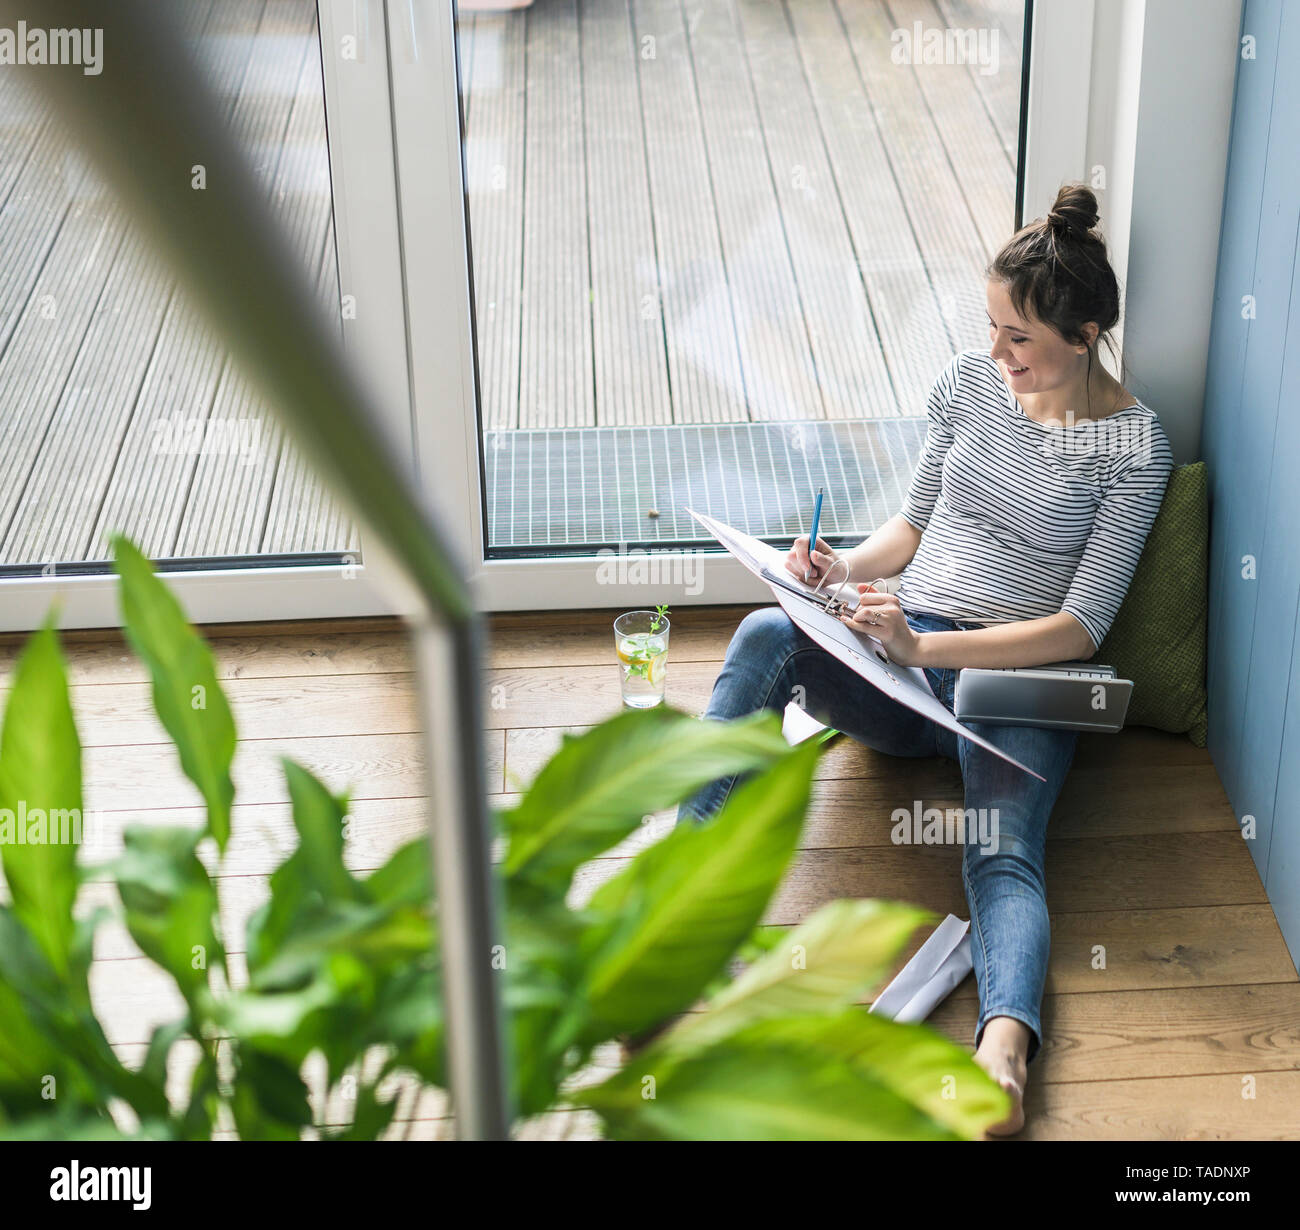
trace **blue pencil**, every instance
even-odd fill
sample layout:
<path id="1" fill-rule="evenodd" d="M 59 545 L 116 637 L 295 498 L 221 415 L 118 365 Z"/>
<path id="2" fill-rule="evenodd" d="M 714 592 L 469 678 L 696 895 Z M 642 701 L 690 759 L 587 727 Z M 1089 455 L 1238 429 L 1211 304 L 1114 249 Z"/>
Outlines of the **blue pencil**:
<path id="1" fill-rule="evenodd" d="M 816 496 L 809 546 L 810 562 L 812 552 L 815 548 L 818 538 L 819 523 L 823 497 L 823 488 L 819 487 Z M 809 583 L 810 579 L 809 571 L 805 570 L 804 579 L 805 583 Z"/>

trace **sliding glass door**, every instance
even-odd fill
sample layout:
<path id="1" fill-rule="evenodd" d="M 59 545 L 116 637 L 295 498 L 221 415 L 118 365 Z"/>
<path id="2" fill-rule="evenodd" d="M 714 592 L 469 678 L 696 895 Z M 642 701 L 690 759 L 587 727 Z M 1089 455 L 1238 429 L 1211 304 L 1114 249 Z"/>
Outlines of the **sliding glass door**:
<path id="1" fill-rule="evenodd" d="M 779 544 L 808 529 L 815 491 L 825 489 L 821 532 L 833 542 L 856 542 L 898 510 L 925 436 L 924 399 L 935 377 L 957 350 L 987 344 L 984 268 L 1017 227 L 1033 106 L 1087 80 L 1087 62 L 1031 89 L 1026 59 L 1035 13 L 1021 0 L 546 0 L 526 4 L 410 2 L 393 28 L 400 194 L 423 233 L 406 255 L 418 444 L 426 468 L 451 514 L 462 518 L 483 600 L 492 607 L 606 605 L 651 599 L 645 583 L 676 601 L 724 601 L 756 595 L 748 580 L 715 554 L 688 507 Z M 438 270 L 445 293 L 434 303 L 414 289 Z M 1048 108 L 1042 108 L 1035 139 L 1050 141 Z"/>

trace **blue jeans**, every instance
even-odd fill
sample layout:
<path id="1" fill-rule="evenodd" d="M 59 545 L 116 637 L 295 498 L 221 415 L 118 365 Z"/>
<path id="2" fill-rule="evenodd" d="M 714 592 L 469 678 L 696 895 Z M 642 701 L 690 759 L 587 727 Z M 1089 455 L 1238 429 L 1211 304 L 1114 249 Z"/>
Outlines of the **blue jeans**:
<path id="1" fill-rule="evenodd" d="M 704 717 L 728 720 L 764 707 L 779 712 L 794 698 L 813 716 L 881 753 L 907 757 L 944 756 L 959 763 L 964 781 L 966 817 L 997 815 L 996 841 L 989 841 L 989 829 L 968 821 L 964 835 L 963 882 L 970 911 L 972 956 L 981 1006 L 974 1036 L 977 1048 L 989 1018 L 1006 1015 L 1021 1021 L 1032 1031 L 1027 1060 L 1032 1061 L 1041 1046 L 1040 1010 L 1048 963 L 1050 926 L 1045 897 L 1044 856 L 1048 819 L 1073 758 L 1077 737 L 1075 731 L 970 722 L 967 727 L 1043 775 L 1044 783 L 896 701 L 848 669 L 799 630 L 779 606 L 747 614 L 733 636 Z M 680 806 L 679 819 L 707 820 L 723 805 L 737 779 L 716 780 Z M 952 712 L 957 669 L 924 670 L 933 693 Z M 934 613 L 906 612 L 909 625 L 919 632 L 973 628 Z"/>

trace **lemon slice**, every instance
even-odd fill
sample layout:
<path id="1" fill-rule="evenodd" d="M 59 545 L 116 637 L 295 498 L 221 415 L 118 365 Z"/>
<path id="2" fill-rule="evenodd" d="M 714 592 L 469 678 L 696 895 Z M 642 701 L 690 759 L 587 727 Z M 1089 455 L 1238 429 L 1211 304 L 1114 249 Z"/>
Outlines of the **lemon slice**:
<path id="1" fill-rule="evenodd" d="M 647 677 L 648 681 L 652 686 L 656 686 L 663 680 L 666 669 L 666 652 L 661 652 L 649 658 L 649 665 Z"/>

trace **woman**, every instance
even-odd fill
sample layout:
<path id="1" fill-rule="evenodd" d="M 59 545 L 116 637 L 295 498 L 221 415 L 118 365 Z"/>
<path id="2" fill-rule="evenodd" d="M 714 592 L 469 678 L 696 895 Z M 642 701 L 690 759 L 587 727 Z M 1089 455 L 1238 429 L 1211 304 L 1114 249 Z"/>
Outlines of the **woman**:
<path id="1" fill-rule="evenodd" d="M 1103 368 L 1096 349 L 1119 319 L 1118 285 L 1099 234 L 1096 196 L 1083 185 L 1063 186 L 1049 214 L 1015 234 L 986 271 L 990 349 L 964 351 L 939 375 L 927 402 L 927 441 L 901 511 L 842 557 L 823 541 L 796 540 L 786 563 L 792 573 L 820 578 L 841 557 L 861 596 L 850 621 L 880 640 L 892 661 L 923 668 L 932 689 L 951 712 L 957 671 L 965 667 L 1023 667 L 1092 657 L 1120 607 L 1165 491 L 1173 456 L 1158 419 Z M 1044 776 L 1043 783 L 889 698 L 813 643 L 776 606 L 746 616 L 732 640 L 705 716 L 726 720 L 763 707 L 779 711 L 796 696 L 810 713 L 882 753 L 913 757 L 941 754 L 961 764 L 966 808 L 998 809 L 998 838 L 991 853 L 970 825 L 962 864 L 979 998 L 975 1059 L 1012 1095 L 1013 1111 L 990 1132 L 1004 1136 L 1021 1130 L 1027 1067 L 1041 1047 L 1040 1009 L 1051 941 L 1043 875 L 1048 818 L 1072 761 L 1077 735 L 1064 730 L 970 722 L 969 727 Z M 704 820 L 724 803 L 735 778 L 716 781 L 683 806 L 681 814 Z M 878 591 L 870 581 L 902 573 L 896 594 Z"/>

